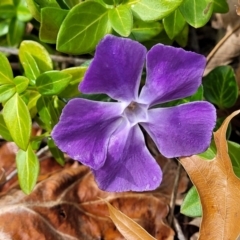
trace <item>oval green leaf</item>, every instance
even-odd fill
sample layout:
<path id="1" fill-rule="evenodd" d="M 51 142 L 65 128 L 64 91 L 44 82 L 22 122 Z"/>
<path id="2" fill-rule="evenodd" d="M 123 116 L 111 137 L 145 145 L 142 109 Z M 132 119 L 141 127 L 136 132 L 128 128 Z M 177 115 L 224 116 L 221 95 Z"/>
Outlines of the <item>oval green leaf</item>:
<path id="1" fill-rule="evenodd" d="M 232 107 L 235 103 L 238 97 L 238 88 L 233 69 L 229 66 L 220 66 L 212 70 L 206 77 L 205 76 L 203 81 L 204 93 L 204 97 L 209 101 L 212 103 L 216 104 L 219 108 L 223 109 Z"/>
<path id="2" fill-rule="evenodd" d="M 16 88 L 14 84 L 3 84 L 5 85 L 0 85 L 0 102 L 4 102 L 6 101 L 13 96 L 16 92 Z"/>
<path id="3" fill-rule="evenodd" d="M 19 51 L 19 56 L 21 63 L 23 66 L 25 73 L 31 84 L 34 84 L 37 77 L 42 73 L 46 71 L 49 71 L 53 69 L 53 65 L 50 56 L 44 47 L 40 44 L 34 41 L 23 41 L 20 46 Z"/>
<path id="4" fill-rule="evenodd" d="M 48 143 L 49 149 L 50 151 L 57 162 L 62 166 L 64 166 L 65 162 L 64 154 L 61 152 L 55 144 L 52 138 L 50 136 L 48 139 L 47 145 Z"/>
<path id="5" fill-rule="evenodd" d="M 202 1 L 196 0 L 184 0 L 180 7 L 179 8 L 183 16 L 188 23 L 195 28 L 198 28 L 204 26 L 209 20 L 212 14 L 213 10 L 213 0 L 200 0 Z"/>
<path id="6" fill-rule="evenodd" d="M 64 89 L 66 88 L 71 79 L 71 75 L 63 72 L 57 71 L 50 71 L 42 74 L 36 79 L 36 86 L 39 93 L 46 96 L 55 95 L 59 93 Z"/>
<path id="7" fill-rule="evenodd" d="M 162 1 L 156 0 L 141 0 L 132 5 L 132 9 L 134 13 L 135 16 L 143 20 L 144 21 L 151 21 L 158 20 L 162 19 L 167 16 L 177 8 L 183 1 L 184 0 L 160 0 Z"/>
<path id="8" fill-rule="evenodd" d="M 49 43 L 56 43 L 59 30 L 63 21 L 67 15 L 69 11 L 63 9 L 50 7 L 46 7 L 42 9 L 41 10 L 41 23 L 39 36 L 41 41 Z"/>
<path id="9" fill-rule="evenodd" d="M 17 153 L 16 160 L 17 167 L 18 173 L 18 178 L 20 186 L 23 192 L 27 194 L 31 193 L 31 192 L 36 184 L 39 172 L 39 161 L 32 149 L 31 145 L 30 143 L 26 151 L 21 150 Z"/>
<path id="10" fill-rule="evenodd" d="M 0 52 L 0 84 L 13 84 L 13 74 L 12 69 L 8 60 L 7 57 Z"/>
<path id="11" fill-rule="evenodd" d="M 3 110 L 3 114 L 4 120 L 11 135 L 14 141 L 18 146 L 20 148 L 26 151 L 27 149 L 31 133 L 31 120 L 30 116 L 29 111 L 26 105 L 19 95 L 16 93 L 13 97 L 9 99 L 5 105 Z"/>
<path id="12" fill-rule="evenodd" d="M 72 8 L 63 22 L 60 29 L 57 40 L 57 50 L 62 52 L 74 54 L 81 54 L 88 53 L 94 50 L 99 41 L 108 33 L 110 32 L 111 28 L 108 19 L 108 10 L 100 4 L 96 2 L 91 1 L 87 1 L 79 4 Z"/>
<path id="13" fill-rule="evenodd" d="M 113 29 L 119 34 L 122 36 L 126 37 L 129 36 L 130 33 L 133 26 L 133 18 L 132 13 L 130 9 L 127 5 L 121 5 L 117 7 L 110 10 L 109 13 L 109 20 Z"/>
<path id="14" fill-rule="evenodd" d="M 9 141 L 13 141 L 13 140 L 9 131 L 7 127 L 2 114 L 0 114 L 0 134 L 5 140 Z"/>
<path id="15" fill-rule="evenodd" d="M 23 92 L 27 89 L 29 83 L 29 79 L 23 76 L 18 76 L 13 79 L 15 80 L 13 80 L 16 85 L 16 89 L 19 94 Z"/>
<path id="16" fill-rule="evenodd" d="M 151 39 L 156 36 L 163 30 L 163 26 L 161 23 L 157 22 L 145 22 L 139 19 L 135 19 L 134 22 L 130 37 L 135 40 L 141 42 L 143 42 Z"/>
<path id="17" fill-rule="evenodd" d="M 25 29 L 25 23 L 19 20 L 15 17 L 16 18 L 12 18 L 9 27 L 9 31 L 7 35 L 7 39 L 9 46 L 18 46 L 20 42 L 22 39 Z"/>
<path id="18" fill-rule="evenodd" d="M 163 24 L 166 32 L 170 39 L 174 39 L 183 29 L 186 23 L 186 22 L 181 13 L 177 8 L 176 10 L 165 18 L 163 20 Z"/>
<path id="19" fill-rule="evenodd" d="M 201 217 L 202 215 L 202 208 L 199 196 L 197 191 L 195 187 L 193 186 L 188 192 L 184 199 L 183 203 L 182 203 L 180 212 L 185 215 L 191 217 Z"/>

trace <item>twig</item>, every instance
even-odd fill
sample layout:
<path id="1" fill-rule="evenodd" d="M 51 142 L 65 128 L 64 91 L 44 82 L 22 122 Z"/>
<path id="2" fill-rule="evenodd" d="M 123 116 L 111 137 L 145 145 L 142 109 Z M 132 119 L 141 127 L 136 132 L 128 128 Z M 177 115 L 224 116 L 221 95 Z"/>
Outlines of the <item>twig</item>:
<path id="1" fill-rule="evenodd" d="M 239 24 L 235 26 L 232 30 L 228 31 L 226 35 L 220 40 L 210 53 L 208 54 L 207 59 L 207 63 L 209 62 L 218 50 L 230 36 L 240 28 L 240 25 Z"/>
<path id="2" fill-rule="evenodd" d="M 50 56 L 53 61 L 62 63 L 65 62 L 76 65 L 79 65 L 85 62 L 87 59 L 71 57 L 60 56 L 54 55 L 50 55 Z M 15 48 L 5 47 L 0 47 L 0 51 L 4 53 L 12 54 L 13 55 L 17 55 L 19 54 L 19 50 Z"/>
<path id="3" fill-rule="evenodd" d="M 186 240 L 186 239 L 182 231 L 181 227 L 178 222 L 176 218 L 174 217 L 173 221 L 174 227 L 177 233 L 178 239 L 181 240 Z"/>
<path id="4" fill-rule="evenodd" d="M 170 207 L 169 222 L 171 226 L 173 223 L 174 217 L 174 213 L 175 203 L 177 195 L 178 187 L 180 178 L 181 170 L 181 165 L 178 160 L 177 163 L 178 163 L 177 167 L 177 170 L 175 179 L 173 187 L 173 190 L 171 196 Z"/>

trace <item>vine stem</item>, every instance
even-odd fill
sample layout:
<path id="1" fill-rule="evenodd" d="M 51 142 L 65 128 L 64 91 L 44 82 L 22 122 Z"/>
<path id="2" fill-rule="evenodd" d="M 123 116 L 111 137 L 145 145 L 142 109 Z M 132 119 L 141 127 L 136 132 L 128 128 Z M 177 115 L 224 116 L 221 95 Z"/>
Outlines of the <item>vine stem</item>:
<path id="1" fill-rule="evenodd" d="M 50 55 L 51 59 L 56 62 L 63 63 L 68 63 L 76 65 L 79 65 L 85 62 L 87 59 L 71 57 L 60 56 L 54 55 Z M 14 55 L 19 55 L 19 50 L 15 48 L 5 47 L 0 47 L 0 52 L 6 53 Z"/>

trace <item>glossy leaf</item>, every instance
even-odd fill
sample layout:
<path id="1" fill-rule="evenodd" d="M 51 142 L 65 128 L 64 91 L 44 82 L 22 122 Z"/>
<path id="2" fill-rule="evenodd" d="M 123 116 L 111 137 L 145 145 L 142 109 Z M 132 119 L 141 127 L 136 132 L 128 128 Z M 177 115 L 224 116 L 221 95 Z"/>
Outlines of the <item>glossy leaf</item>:
<path id="1" fill-rule="evenodd" d="M 16 93 L 16 89 L 14 84 L 3 84 L 5 85 L 0 85 L 0 102 L 4 102 L 8 100 L 10 98 Z"/>
<path id="2" fill-rule="evenodd" d="M 69 11 L 63 9 L 50 7 L 46 7 L 41 9 L 41 23 L 39 36 L 41 41 L 49 43 L 56 43 L 59 30 L 63 21 L 67 15 Z"/>
<path id="3" fill-rule="evenodd" d="M 33 41 L 23 41 L 20 46 L 19 51 L 19 55 L 21 63 L 23 66 L 25 73 L 31 84 L 34 84 L 37 77 L 42 73 L 53 69 L 52 61 L 48 53 L 44 47 L 38 43 Z"/>
<path id="4" fill-rule="evenodd" d="M 134 22 L 130 37 L 137 41 L 142 42 L 149 40 L 154 37 L 158 35 L 163 29 L 163 25 L 159 22 L 145 22 L 141 20 L 137 19 L 133 21 Z"/>
<path id="5" fill-rule="evenodd" d="M 189 25 L 187 24 L 186 23 L 182 31 L 175 37 L 175 41 L 182 47 L 186 47 L 188 42 L 189 29 Z"/>
<path id="6" fill-rule="evenodd" d="M 0 52 L 0 84 L 13 84 L 13 76 L 12 69 L 8 60 L 7 57 Z"/>
<path id="7" fill-rule="evenodd" d="M 16 18 L 12 18 L 12 19 L 9 26 L 9 31 L 7 35 L 7 40 L 9 45 L 12 46 L 18 46 L 20 42 L 22 39 L 24 32 L 25 28 L 25 24 L 21 21 Z"/>
<path id="8" fill-rule="evenodd" d="M 71 75 L 63 72 L 57 71 L 50 71 L 42 74 L 36 79 L 36 87 L 40 94 L 47 96 L 51 95 L 55 95 L 59 93 L 67 86 L 71 79 Z"/>
<path id="9" fill-rule="evenodd" d="M 63 98 L 72 98 L 80 95 L 78 88 L 79 83 L 81 82 L 87 69 L 87 67 L 82 66 L 80 67 L 76 67 L 68 68 L 61 71 L 63 72 L 71 75 L 71 79 L 69 83 L 65 89 L 57 96 L 59 96 Z"/>
<path id="10" fill-rule="evenodd" d="M 184 0 L 160 0 L 162 1 L 156 0 L 142 0 L 138 1 L 134 4 L 132 4 L 132 9 L 134 13 L 135 16 L 143 20 L 144 21 L 150 21 L 162 19 L 167 16 L 177 8 L 183 1 Z"/>
<path id="11" fill-rule="evenodd" d="M 204 92 L 205 99 L 215 104 L 220 108 L 223 109 L 231 107 L 235 104 L 236 101 L 238 96 L 238 89 L 233 69 L 229 66 L 219 66 L 213 70 L 204 78 L 203 82 Z"/>
<path id="12" fill-rule="evenodd" d="M 9 131 L 7 127 L 2 114 L 0 114 L 0 134 L 5 140 L 9 141 L 13 141 L 13 140 Z"/>
<path id="13" fill-rule="evenodd" d="M 19 94 L 26 90 L 28 86 L 29 82 L 29 79 L 23 76 L 18 76 L 13 79 L 15 80 L 13 80 L 16 85 L 16 89 Z"/>
<path id="14" fill-rule="evenodd" d="M 32 118 L 36 116 L 35 115 L 37 114 L 37 108 L 36 106 L 37 102 L 41 95 L 40 95 L 38 91 L 30 90 L 28 90 L 29 96 L 29 100 L 27 106 L 29 110 L 30 114 Z"/>
<path id="15" fill-rule="evenodd" d="M 59 114 L 55 107 L 54 106 L 54 102 L 52 97 L 48 97 L 42 96 L 37 100 L 37 108 L 40 119 L 43 123 L 45 128 L 50 132 L 51 132 L 52 128 L 56 125 L 59 119 Z"/>
<path id="16" fill-rule="evenodd" d="M 240 154 L 240 145 L 237 143 L 230 141 L 228 141 L 228 152 L 231 159 L 231 161 L 233 166 L 233 170 L 237 177 L 240 178 L 240 156 L 239 158 Z"/>
<path id="17" fill-rule="evenodd" d="M 184 0 L 182 4 L 180 5 L 179 9 L 181 12 L 183 16 L 188 23 L 195 28 L 198 28 L 204 26 L 209 20 L 212 14 L 213 10 L 213 1 L 211 0 L 200 0 L 202 1 L 196 0 Z"/>
<path id="18" fill-rule="evenodd" d="M 10 4 L 0 4 L 0 18 L 4 19 L 11 18 L 15 16 L 16 12 L 14 5 Z"/>
<path id="19" fill-rule="evenodd" d="M 31 120 L 30 115 L 28 109 L 26 105 L 19 95 L 16 93 L 13 97 L 8 100 L 4 107 L 3 112 L 3 116 L 8 129 L 14 141 L 18 146 L 20 148 L 24 150 L 27 150 L 31 132 Z"/>
<path id="20" fill-rule="evenodd" d="M 36 4 L 34 0 L 26 0 L 26 2 L 28 6 L 28 8 L 30 12 L 35 19 L 40 22 L 41 18 L 40 13 L 40 7 Z"/>
<path id="21" fill-rule="evenodd" d="M 108 9 L 104 8 L 101 4 L 92 1 L 88 1 L 79 4 L 72 8 L 67 16 L 64 20 L 62 24 L 58 35 L 57 42 L 57 50 L 62 52 L 74 54 L 79 54 L 88 53 L 94 50 L 97 44 L 106 34 L 110 32 L 111 28 L 108 19 Z M 76 18 L 78 20 L 76 23 Z"/>
<path id="22" fill-rule="evenodd" d="M 27 22 L 31 20 L 32 16 L 28 8 L 27 4 L 25 0 L 20 0 L 20 1 L 17 7 L 17 16 L 18 20 L 25 22 Z"/>
<path id="23" fill-rule="evenodd" d="M 24 193 L 29 194 L 30 194 L 36 184 L 39 172 L 39 161 L 37 157 L 33 151 L 30 144 L 29 145 L 26 151 L 20 150 L 19 151 L 16 157 L 16 161 L 18 173 L 18 178 L 20 186 Z"/>
<path id="24" fill-rule="evenodd" d="M 227 13 L 229 11 L 229 7 L 227 1 L 225 0 L 213 0 L 214 4 L 213 8 L 213 12 L 218 13 Z"/>
<path id="25" fill-rule="evenodd" d="M 117 7 L 110 10 L 109 13 L 109 20 L 113 29 L 119 34 L 122 36 L 126 37 L 129 36 L 130 33 L 133 26 L 133 18 L 132 13 L 128 6 L 124 5 L 121 5 Z"/>
<path id="26" fill-rule="evenodd" d="M 1 20 L 0 18 L 0 37 L 7 34 L 9 29 L 9 22 L 10 24 L 9 19 L 5 19 Z"/>
<path id="27" fill-rule="evenodd" d="M 58 148 L 55 144 L 52 138 L 50 136 L 48 139 L 47 145 L 48 144 L 50 152 L 51 152 L 55 160 L 62 166 L 64 166 L 65 162 L 64 156 L 63 154 Z"/>
<path id="28" fill-rule="evenodd" d="M 181 13 L 177 8 L 176 10 L 165 18 L 163 19 L 163 23 L 165 30 L 168 35 L 170 39 L 174 39 L 178 34 L 180 34 L 184 27 L 186 23 L 186 22 Z"/>
<path id="29" fill-rule="evenodd" d="M 125 239 L 129 240 L 133 239 L 142 240 L 157 240 L 153 237 L 145 230 L 139 225 L 130 218 L 124 214 L 120 211 L 115 208 L 109 203 L 106 201 L 110 215 L 110 217 L 116 226 L 119 231 L 124 237 Z"/>
<path id="30" fill-rule="evenodd" d="M 200 199 L 197 191 L 195 187 L 193 186 L 188 192 L 184 199 L 184 200 L 181 206 L 181 213 L 187 216 L 192 217 L 201 217 L 202 215 L 202 209 Z"/>

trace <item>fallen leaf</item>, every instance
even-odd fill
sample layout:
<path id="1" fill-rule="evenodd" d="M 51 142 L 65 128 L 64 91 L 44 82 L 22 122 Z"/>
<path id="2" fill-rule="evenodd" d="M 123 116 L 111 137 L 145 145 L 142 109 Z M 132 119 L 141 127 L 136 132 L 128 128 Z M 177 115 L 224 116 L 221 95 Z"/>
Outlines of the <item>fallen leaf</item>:
<path id="1" fill-rule="evenodd" d="M 37 184 L 32 193 L 27 196 L 17 189 L 12 189 L 0 198 L 0 226 L 1 234 L 5 235 L 14 240 L 46 239 L 51 240 L 74 240 L 81 239 L 88 240 L 99 239 L 112 240 L 114 239 L 123 240 L 124 238 L 109 218 L 108 209 L 105 202 L 98 198 L 103 198 L 139 224 L 158 240 L 172 240 L 174 237 L 174 231 L 168 226 L 164 222 L 169 210 L 166 198 L 160 194 L 142 193 L 110 193 L 99 190 L 95 182 L 92 174 L 87 167 L 76 164 L 73 165 L 65 169 L 60 170 L 51 176 Z"/>
<path id="2" fill-rule="evenodd" d="M 215 158 L 209 161 L 203 159 L 196 155 L 189 157 L 181 158 L 181 163 L 189 175 L 199 194 L 201 201 L 203 213 L 201 226 L 199 240 L 211 240 L 215 239 L 222 240 L 233 240 L 237 238 L 240 232 L 240 225 L 238 224 L 240 220 L 240 206 L 239 202 L 240 196 L 240 179 L 234 174 L 230 158 L 228 152 L 226 137 L 226 132 L 228 124 L 233 117 L 240 113 L 240 110 L 231 114 L 224 122 L 217 132 L 214 133 L 214 138 L 217 150 Z"/>
<path id="3" fill-rule="evenodd" d="M 124 214 L 120 211 L 115 208 L 109 203 L 106 200 L 106 203 L 108 207 L 110 215 L 110 217 L 122 235 L 128 240 L 156 240 L 156 238 L 154 238 L 150 235 L 139 225 L 130 218 Z"/>

